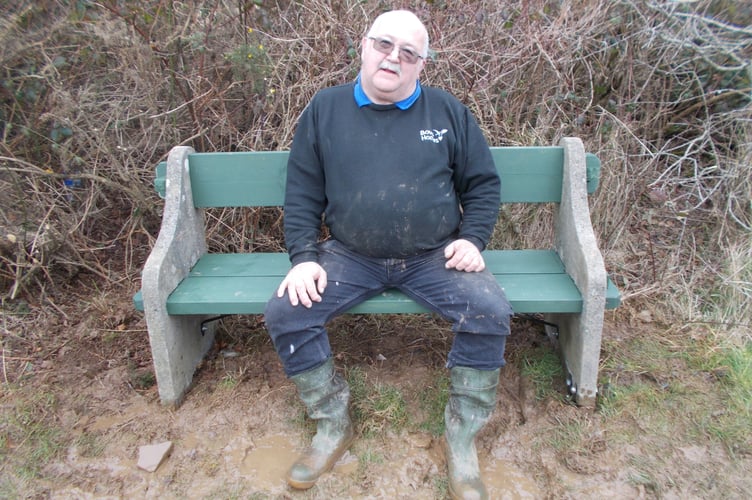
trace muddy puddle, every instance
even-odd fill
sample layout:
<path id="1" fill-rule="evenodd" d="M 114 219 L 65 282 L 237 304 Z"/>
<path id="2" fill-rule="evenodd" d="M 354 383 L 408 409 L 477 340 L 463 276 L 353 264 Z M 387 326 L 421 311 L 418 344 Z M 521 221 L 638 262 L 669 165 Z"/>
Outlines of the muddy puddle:
<path id="1" fill-rule="evenodd" d="M 296 493 L 285 483 L 286 472 L 310 438 L 296 417 L 302 411 L 293 385 L 274 372 L 275 378 L 267 382 L 257 375 L 232 389 L 219 387 L 208 377 L 197 384 L 180 409 L 172 410 L 160 405 L 156 393 L 141 395 L 130 392 L 112 392 L 111 387 L 92 385 L 85 391 L 89 407 L 69 412 L 76 443 L 48 475 L 61 479 L 47 489 L 49 498 L 229 499 L 233 498 L 382 499 L 436 500 L 446 489 L 446 465 L 441 439 L 420 431 L 396 431 L 386 428 L 372 436 L 358 436 L 351 448 L 331 472 L 321 478 L 315 488 L 305 493 Z M 617 474 L 604 483 L 604 473 L 613 473 L 613 469 L 597 460 L 609 461 L 606 455 L 574 455 L 565 461 L 588 473 L 582 474 L 564 469 L 560 453 L 538 448 L 535 444 L 540 426 L 532 418 L 523 424 L 514 405 L 499 405 L 494 417 L 477 441 L 484 480 L 492 499 L 528 499 L 549 497 L 584 491 L 587 498 L 635 498 L 640 494 Z M 138 447 L 168 440 L 173 443 L 172 453 L 154 473 L 137 469 Z M 427 385 L 428 370 L 410 379 L 416 385 Z M 108 378 L 117 383 L 114 373 Z"/>
<path id="2" fill-rule="evenodd" d="M 342 498 L 400 498 L 433 499 L 437 493 L 432 487 L 434 479 L 440 479 L 445 472 L 445 466 L 434 445 L 431 449 L 408 447 L 391 451 L 391 456 L 378 456 L 373 463 L 366 464 L 371 472 L 371 478 L 359 477 L 358 471 L 363 469 L 357 453 L 364 454 L 365 460 L 369 460 L 369 450 L 356 443 L 352 452 L 347 452 L 335 466 L 333 471 L 322 478 L 322 483 L 335 483 L 343 481 L 351 486 L 340 492 Z M 228 469 L 233 469 L 256 491 L 261 491 L 274 496 L 283 496 L 290 491 L 285 480 L 285 474 L 298 455 L 300 449 L 291 436 L 282 434 L 273 434 L 248 442 L 237 441 L 235 446 L 226 447 L 224 451 Z M 516 499 L 539 498 L 544 494 L 533 481 L 511 462 L 489 456 L 483 469 L 483 475 L 491 497 L 501 499 Z M 202 485 L 197 477 L 194 491 L 210 489 L 215 480 L 209 480 L 209 484 Z"/>
<path id="3" fill-rule="evenodd" d="M 407 447 L 396 456 L 385 457 L 382 464 L 369 464 L 371 469 L 377 469 L 368 492 L 343 492 L 343 498 L 434 498 L 435 492 L 425 486 L 432 481 L 441 479 L 445 473 L 445 464 L 435 449 Z M 237 468 L 237 472 L 253 483 L 254 487 L 274 495 L 279 495 L 289 491 L 285 479 L 286 472 L 301 450 L 291 437 L 279 433 L 259 438 L 246 449 L 233 449 L 228 457 Z M 540 498 L 543 494 L 539 487 L 514 464 L 506 460 L 489 457 L 483 469 L 484 480 L 492 498 L 513 500 Z M 361 463 L 356 454 L 360 447 L 356 444 L 353 452 L 347 452 L 324 481 L 340 480 L 344 479 L 351 483 L 356 477 Z"/>
<path id="4" fill-rule="evenodd" d="M 51 498 L 223 498 L 234 495 L 262 494 L 274 498 L 289 498 L 293 491 L 286 485 L 285 474 L 300 450 L 292 437 L 282 434 L 273 434 L 252 440 L 237 436 L 224 446 L 193 433 L 187 433 L 185 437 L 177 439 L 172 456 L 153 474 L 135 469 L 135 459 L 127 456 L 105 457 L 95 461 L 74 460 L 79 471 L 84 464 L 90 476 L 104 474 L 108 475 L 107 486 L 103 483 L 90 489 L 63 488 L 53 492 Z M 436 449 L 409 448 L 401 449 L 392 448 L 375 463 L 363 464 L 357 453 L 368 453 L 369 444 L 355 444 L 352 452 L 348 452 L 336 465 L 333 471 L 322 477 L 317 498 L 324 492 L 332 498 L 435 500 L 436 490 L 435 485 L 445 477 L 445 462 Z M 483 465 L 483 476 L 491 498 L 511 500 L 541 498 L 544 492 L 521 469 L 506 460 L 489 457 Z M 364 479 L 364 469 L 368 470 L 369 477 Z M 92 489 L 103 495 L 91 495 Z"/>

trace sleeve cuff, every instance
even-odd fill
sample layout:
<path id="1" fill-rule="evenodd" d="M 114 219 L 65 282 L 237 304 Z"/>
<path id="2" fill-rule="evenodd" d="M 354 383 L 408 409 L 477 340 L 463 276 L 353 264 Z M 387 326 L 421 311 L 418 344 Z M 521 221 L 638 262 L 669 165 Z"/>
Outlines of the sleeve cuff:
<path id="1" fill-rule="evenodd" d="M 472 243 L 480 250 L 478 251 L 482 251 L 484 250 L 486 246 L 484 242 L 481 239 L 474 236 L 464 236 L 460 235 L 459 237 L 460 239 L 464 239 L 471 242 Z"/>
<path id="2" fill-rule="evenodd" d="M 290 259 L 292 266 L 305 262 L 318 262 L 318 256 L 317 252 L 311 251 L 305 251 L 307 252 L 302 252 L 290 257 Z"/>

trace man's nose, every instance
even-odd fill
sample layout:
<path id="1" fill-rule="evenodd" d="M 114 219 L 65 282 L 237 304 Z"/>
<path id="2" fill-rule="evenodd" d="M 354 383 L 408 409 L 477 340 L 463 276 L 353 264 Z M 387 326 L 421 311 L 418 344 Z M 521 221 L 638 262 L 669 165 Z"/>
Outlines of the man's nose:
<path id="1" fill-rule="evenodd" d="M 399 46 L 395 45 L 392 50 L 387 56 L 390 60 L 399 62 L 399 56 L 400 50 Z"/>

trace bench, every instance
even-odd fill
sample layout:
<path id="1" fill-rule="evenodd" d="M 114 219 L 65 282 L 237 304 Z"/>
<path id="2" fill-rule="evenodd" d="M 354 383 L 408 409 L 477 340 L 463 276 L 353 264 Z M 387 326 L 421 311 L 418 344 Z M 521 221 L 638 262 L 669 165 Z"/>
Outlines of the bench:
<path id="1" fill-rule="evenodd" d="M 165 201 L 161 230 L 143 269 L 141 290 L 134 297 L 134 306 L 145 314 L 160 398 L 164 404 L 178 406 L 191 383 L 194 371 L 214 341 L 212 317 L 236 314 L 262 314 L 266 303 L 291 266 L 286 253 L 257 253 L 227 254 L 207 253 L 203 208 L 277 206 L 283 205 L 288 152 L 195 153 L 191 147 L 179 146 L 172 149 L 167 160 L 157 167 L 155 187 Z M 604 310 L 618 307 L 621 294 L 607 276 L 590 220 L 588 195 L 598 188 L 601 161 L 586 151 L 578 138 L 563 138 L 559 146 L 490 148 L 502 181 L 502 203 L 558 203 L 555 218 L 555 249 L 545 250 L 486 250 L 483 258 L 500 283 L 516 313 L 542 313 L 548 333 L 558 344 L 566 371 L 569 395 L 581 406 L 593 406 L 595 402 Z M 349 313 L 424 313 L 428 311 L 394 289 L 353 308 Z"/>

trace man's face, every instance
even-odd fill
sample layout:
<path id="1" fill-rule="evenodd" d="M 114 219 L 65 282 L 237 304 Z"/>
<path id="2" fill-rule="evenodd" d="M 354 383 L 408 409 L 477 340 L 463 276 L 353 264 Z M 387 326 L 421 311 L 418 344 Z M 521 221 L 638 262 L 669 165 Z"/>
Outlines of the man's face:
<path id="1" fill-rule="evenodd" d="M 394 16 L 387 21 L 380 23 L 373 28 L 367 37 L 363 38 L 361 77 L 361 84 L 367 96 L 374 102 L 378 104 L 391 104 L 409 97 L 415 90 L 416 82 L 424 65 L 424 59 L 420 58 L 413 64 L 400 59 L 400 49 L 404 48 L 420 55 L 424 53 L 425 36 L 421 25 L 409 17 Z M 391 42 L 394 46 L 390 54 L 381 53 L 373 44 L 381 42 L 382 48 L 385 44 L 384 40 Z"/>

